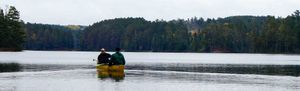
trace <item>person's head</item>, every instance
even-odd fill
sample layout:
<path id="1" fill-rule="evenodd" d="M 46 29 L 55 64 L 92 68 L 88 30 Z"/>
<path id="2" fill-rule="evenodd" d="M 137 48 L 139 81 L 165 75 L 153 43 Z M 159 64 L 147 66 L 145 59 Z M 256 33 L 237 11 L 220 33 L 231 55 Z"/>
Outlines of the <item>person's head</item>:
<path id="1" fill-rule="evenodd" d="M 106 49 L 102 48 L 100 49 L 101 53 L 104 53 L 106 51 L 104 50 Z"/>
<path id="2" fill-rule="evenodd" d="M 116 48 L 115 50 L 116 52 L 120 52 L 122 50 L 120 48 Z"/>

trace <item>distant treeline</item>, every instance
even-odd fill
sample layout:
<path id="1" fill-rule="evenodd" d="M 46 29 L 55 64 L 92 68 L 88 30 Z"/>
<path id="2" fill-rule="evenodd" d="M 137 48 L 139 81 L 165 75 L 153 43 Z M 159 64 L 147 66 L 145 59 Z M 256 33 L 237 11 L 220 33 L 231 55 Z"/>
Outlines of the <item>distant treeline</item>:
<path id="1" fill-rule="evenodd" d="M 292 14 L 284 18 L 271 16 L 236 16 L 214 19 L 192 18 L 185 20 L 181 19 L 168 21 L 160 20 L 152 21 L 148 21 L 142 18 L 119 18 L 100 21 L 90 26 L 77 26 L 73 25 L 65 26 L 59 25 L 39 24 L 25 23 L 25 31 L 26 35 L 24 48 L 28 50 L 74 50 L 97 51 L 101 48 L 105 48 L 112 52 L 114 48 L 119 47 L 127 51 L 144 51 L 167 52 L 223 52 L 246 53 L 300 53 L 300 12 L 297 10 Z M 9 39 L 17 37 L 23 37 L 18 35 L 22 35 L 23 32 L 15 32 L 3 34 L 3 26 L 1 26 L 1 47 L 12 47 L 16 43 L 22 43 L 22 40 L 10 41 Z M 13 23 L 9 23 L 5 22 L 7 28 L 11 28 Z M 11 34 L 17 34 L 11 37 L 6 37 Z M 20 27 L 17 27 L 13 30 L 20 30 Z M 8 39 L 4 41 L 2 40 L 6 38 L 10 38 Z M 9 31 L 14 29 L 5 29 Z M 19 49 L 20 45 L 15 47 Z M 18 24 L 23 24 L 18 21 Z"/>
<path id="2" fill-rule="evenodd" d="M 26 26 L 26 38 L 25 49 L 30 50 L 79 50 L 79 43 L 80 33 L 82 29 L 83 31 L 84 26 L 77 26 L 73 25 L 65 26 L 58 25 L 40 24 L 35 24 L 27 23 Z"/>
<path id="3" fill-rule="evenodd" d="M 120 47 L 127 51 L 166 51 L 189 52 L 225 52 L 248 53 L 300 53 L 300 20 L 299 11 L 297 10 L 291 15 L 284 18 L 277 18 L 273 16 L 236 16 L 224 18 L 213 19 L 193 18 L 186 20 L 181 20 L 165 21 L 161 20 L 153 21 L 147 21 L 142 18 L 121 18 L 101 21 L 96 23 L 82 31 L 81 40 L 81 50 L 98 50 L 103 47 L 111 50 L 116 47 Z"/>

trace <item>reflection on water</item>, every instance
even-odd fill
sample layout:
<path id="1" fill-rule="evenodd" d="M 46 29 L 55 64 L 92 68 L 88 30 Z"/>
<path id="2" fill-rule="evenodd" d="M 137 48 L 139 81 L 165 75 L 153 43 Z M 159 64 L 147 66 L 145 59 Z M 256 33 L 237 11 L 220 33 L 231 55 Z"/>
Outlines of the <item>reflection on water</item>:
<path id="1" fill-rule="evenodd" d="M 300 83 L 299 85 L 300 77 L 282 76 L 251 75 L 245 74 L 234 74 L 212 73 L 183 72 L 177 71 L 160 71 L 138 70 L 125 70 L 126 78 L 118 81 L 113 78 L 107 77 L 102 79 L 97 77 L 98 72 L 94 69 L 74 69 L 72 70 L 46 71 L 27 72 L 5 73 L 0 73 L 0 91 L 200 91 L 198 90 L 205 91 L 298 91 L 300 88 Z M 111 77 L 119 77 L 119 73 L 116 75 L 112 73 Z"/>
<path id="2" fill-rule="evenodd" d="M 21 70 L 21 65 L 18 63 L 1 63 L 0 61 L 0 73 L 3 72 L 16 72 Z"/>
<path id="3" fill-rule="evenodd" d="M 253 74 L 272 75 L 281 75 L 296 76 L 300 76 L 300 65 L 261 65 L 241 64 L 198 64 L 180 63 L 134 63 L 126 66 L 126 69 L 133 70 L 149 70 L 168 71 L 173 71 L 190 72 L 209 73 L 225 73 L 244 74 Z"/>
<path id="4" fill-rule="evenodd" d="M 124 71 L 101 71 L 99 70 L 97 71 L 98 77 L 99 78 L 102 80 L 109 79 L 113 79 L 117 82 L 124 80 L 125 76 L 125 75 Z"/>
<path id="5" fill-rule="evenodd" d="M 299 91 L 300 87 L 300 60 L 298 55 L 280 55 L 258 54 L 230 54 L 182 53 L 145 53 L 123 52 L 128 61 L 126 67 L 125 72 L 97 72 L 96 68 L 92 59 L 98 55 L 98 52 L 69 52 L 29 51 L 24 51 L 26 52 L 0 53 L 0 62 L 19 62 L 21 67 L 20 72 L 8 72 L 0 73 L 0 91 Z"/>
<path id="6" fill-rule="evenodd" d="M 129 63 L 126 67 L 127 70 L 146 70 L 167 71 L 174 71 L 187 72 L 208 73 L 223 73 L 244 74 L 253 74 L 272 75 L 279 75 L 296 76 L 300 76 L 300 65 L 256 65 L 236 64 L 198 64 L 178 63 Z M 66 70 L 85 69 L 95 69 L 95 65 L 70 65 L 42 64 L 21 64 L 21 66 L 19 70 L 26 72 L 31 71 L 51 71 Z"/>
<path id="7" fill-rule="evenodd" d="M 74 65 L 58 64 L 21 64 L 22 68 L 21 72 L 22 71 L 26 72 L 30 71 L 28 72 L 33 71 L 53 71 L 64 70 L 68 70 L 83 69 L 95 69 L 95 66 L 93 65 Z"/>

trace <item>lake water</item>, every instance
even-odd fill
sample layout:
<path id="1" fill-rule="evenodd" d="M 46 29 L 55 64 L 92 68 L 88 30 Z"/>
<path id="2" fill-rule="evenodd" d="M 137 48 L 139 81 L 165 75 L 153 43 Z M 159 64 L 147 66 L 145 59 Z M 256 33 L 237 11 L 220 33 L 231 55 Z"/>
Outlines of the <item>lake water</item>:
<path id="1" fill-rule="evenodd" d="M 20 63 L 23 68 L 21 72 L 8 72 L 0 73 L 0 91 L 300 91 L 300 55 L 260 54 L 233 54 L 211 53 L 158 53 L 136 52 L 123 52 L 127 63 L 124 75 L 126 76 L 121 79 L 117 79 L 114 77 L 101 77 L 100 79 L 95 67 L 95 63 L 94 59 L 98 56 L 99 52 L 93 52 L 41 51 L 26 51 L 22 52 L 0 52 L 0 63 L 15 62 Z"/>

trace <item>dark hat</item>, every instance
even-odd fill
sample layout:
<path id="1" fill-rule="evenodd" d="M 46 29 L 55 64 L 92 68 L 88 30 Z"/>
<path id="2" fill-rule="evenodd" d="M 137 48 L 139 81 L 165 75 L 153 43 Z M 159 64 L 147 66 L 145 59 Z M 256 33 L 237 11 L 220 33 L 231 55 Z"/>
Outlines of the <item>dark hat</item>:
<path id="1" fill-rule="evenodd" d="M 115 51 L 119 52 L 121 49 L 122 48 L 116 48 Z"/>

